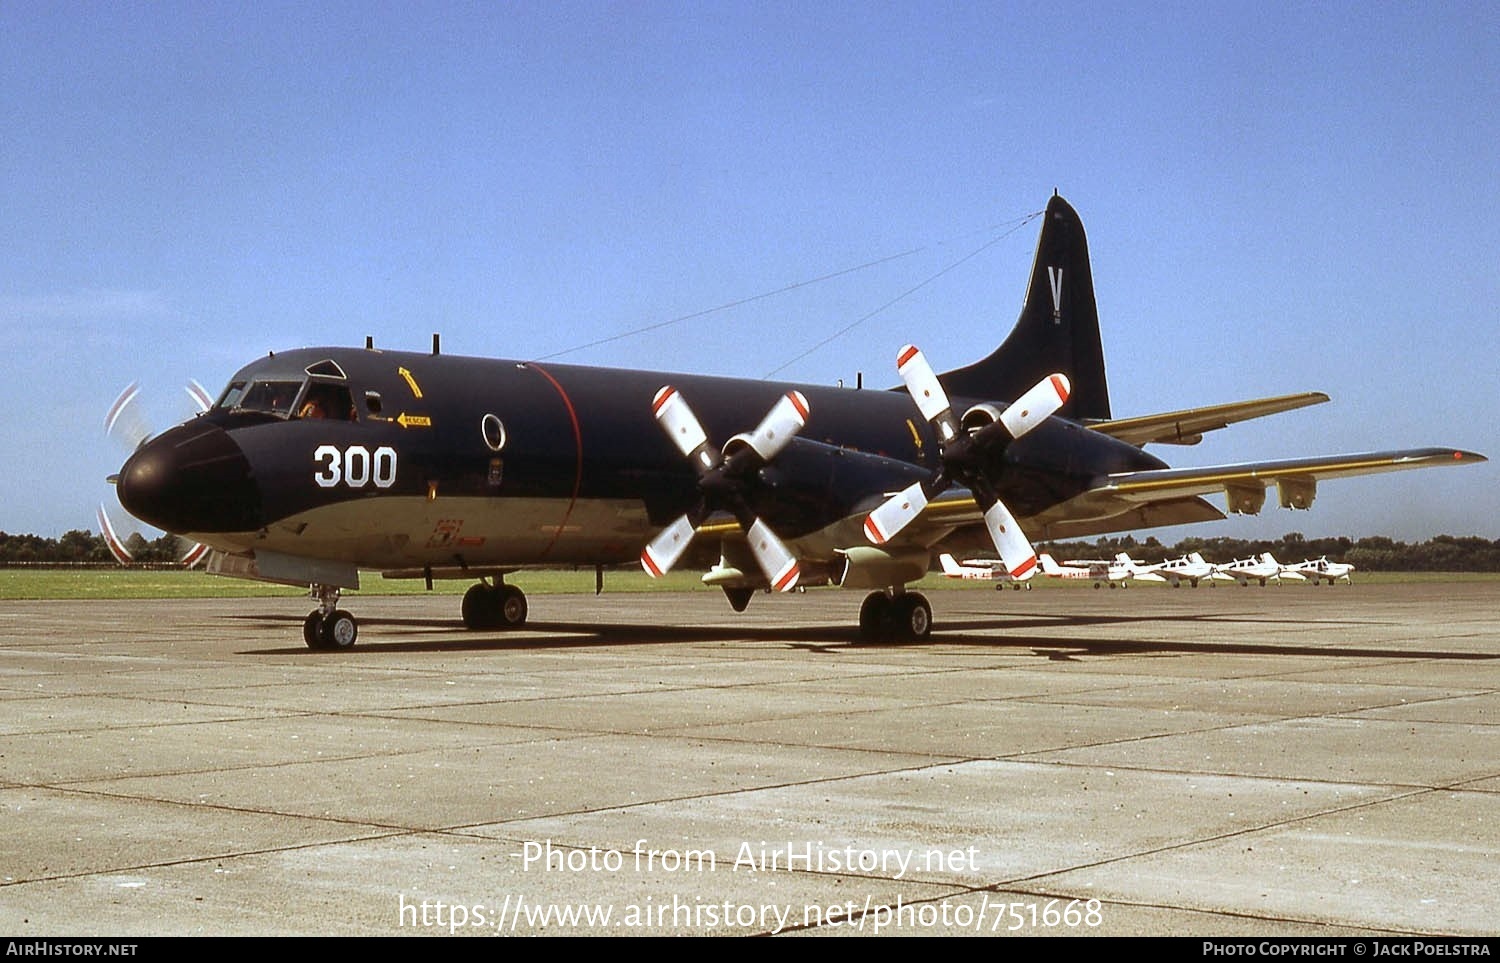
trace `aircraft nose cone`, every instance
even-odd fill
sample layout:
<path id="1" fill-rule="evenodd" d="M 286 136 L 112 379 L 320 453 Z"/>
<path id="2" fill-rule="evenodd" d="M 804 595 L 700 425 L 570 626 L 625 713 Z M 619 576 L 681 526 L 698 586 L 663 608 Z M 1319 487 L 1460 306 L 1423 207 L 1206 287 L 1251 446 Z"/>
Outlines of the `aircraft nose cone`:
<path id="1" fill-rule="evenodd" d="M 201 419 L 169 430 L 143 446 L 128 458 L 119 475 L 116 492 L 123 507 L 135 517 L 158 528 L 178 534 L 249 531 L 260 527 L 260 498 L 252 481 L 250 464 L 239 447 L 226 431 Z"/>

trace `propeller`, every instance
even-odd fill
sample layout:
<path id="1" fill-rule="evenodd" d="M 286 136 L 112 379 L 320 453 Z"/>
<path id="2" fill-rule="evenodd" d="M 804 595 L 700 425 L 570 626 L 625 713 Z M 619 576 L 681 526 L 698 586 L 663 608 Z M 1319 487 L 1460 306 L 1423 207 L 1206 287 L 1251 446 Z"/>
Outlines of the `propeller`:
<path id="1" fill-rule="evenodd" d="M 718 508 L 732 513 L 746 532 L 750 549 L 772 588 L 783 593 L 795 587 L 800 574 L 799 562 L 772 529 L 752 511 L 746 495 L 757 472 L 777 456 L 805 425 L 810 409 L 806 397 L 793 389 L 782 396 L 752 432 L 737 434 L 720 450 L 713 445 L 689 405 L 674 386 L 663 386 L 652 400 L 653 414 L 662 428 L 694 466 L 702 496 L 698 505 L 665 528 L 647 544 L 641 556 L 642 567 L 653 577 L 660 577 L 676 565 L 704 521 Z"/>
<path id="2" fill-rule="evenodd" d="M 913 484 L 890 498 L 868 514 L 864 526 L 867 539 L 879 546 L 894 537 L 922 512 L 930 501 L 957 482 L 970 489 L 984 516 L 985 526 L 1010 575 L 1021 578 L 1037 565 L 1034 550 L 1007 507 L 1003 504 L 982 467 L 986 460 L 1045 421 L 1065 403 L 1071 390 L 1067 377 L 1060 373 L 1047 376 L 982 427 L 965 428 L 955 415 L 942 384 L 921 351 L 914 345 L 905 345 L 897 356 L 898 371 L 923 417 L 932 423 L 939 436 L 941 465 L 932 478 Z"/>
<path id="3" fill-rule="evenodd" d="M 152 436 L 149 420 L 141 406 L 139 382 L 134 382 L 125 388 L 110 407 L 104 421 L 105 434 L 130 452 L 135 451 Z M 97 514 L 101 533 L 111 553 L 121 565 L 130 565 L 135 560 L 129 546 L 132 535 L 140 534 L 141 526 L 127 514 L 122 522 L 105 501 L 100 503 Z M 204 558 L 208 550 L 207 546 L 178 538 L 181 549 L 177 558 L 184 568 L 191 568 Z M 190 380 L 184 389 L 197 413 L 206 412 L 212 405 L 212 398 L 197 380 Z M 118 479 L 118 474 L 111 474 L 107 480 L 113 485 Z"/>

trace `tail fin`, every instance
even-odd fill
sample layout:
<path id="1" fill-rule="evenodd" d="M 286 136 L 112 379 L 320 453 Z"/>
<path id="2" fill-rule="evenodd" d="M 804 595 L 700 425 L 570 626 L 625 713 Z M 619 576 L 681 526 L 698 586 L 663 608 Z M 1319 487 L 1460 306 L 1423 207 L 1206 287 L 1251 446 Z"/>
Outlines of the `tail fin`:
<path id="1" fill-rule="evenodd" d="M 962 569 L 951 554 L 943 553 L 939 557 L 942 568 L 945 574 L 951 577 L 959 577 L 963 574 Z"/>
<path id="2" fill-rule="evenodd" d="M 1106 420 L 1111 417 L 1102 346 L 1085 233 L 1076 211 L 1056 193 L 1047 205 L 1026 297 L 1019 320 L 1001 346 L 983 360 L 941 375 L 939 380 L 950 395 L 979 399 L 1014 401 L 1037 382 L 1055 371 L 1068 375 L 1073 392 L 1058 414 L 1077 420 Z"/>
<path id="3" fill-rule="evenodd" d="M 1056 575 L 1061 569 L 1055 560 L 1050 554 L 1042 553 L 1037 557 L 1043 573 L 1047 575 Z"/>

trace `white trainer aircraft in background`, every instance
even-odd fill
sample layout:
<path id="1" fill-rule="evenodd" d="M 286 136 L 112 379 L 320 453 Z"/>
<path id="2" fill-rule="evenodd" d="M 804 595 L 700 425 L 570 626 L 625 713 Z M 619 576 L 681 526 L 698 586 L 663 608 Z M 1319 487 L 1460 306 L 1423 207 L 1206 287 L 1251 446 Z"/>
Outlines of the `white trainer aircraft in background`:
<path id="1" fill-rule="evenodd" d="M 1283 574 L 1294 573 L 1316 585 L 1325 580 L 1330 586 L 1340 580 L 1352 583 L 1350 574 L 1354 569 L 1353 564 L 1332 562 L 1324 556 L 1314 560 L 1306 560 L 1301 563 L 1284 567 Z"/>
<path id="2" fill-rule="evenodd" d="M 1194 552 L 1176 559 L 1168 560 L 1137 572 L 1133 577 L 1145 581 L 1168 582 L 1175 589 L 1185 582 L 1196 588 L 1201 580 L 1210 578 L 1214 571 L 1214 566 L 1204 560 L 1201 554 Z"/>
<path id="3" fill-rule="evenodd" d="M 1282 565 L 1268 552 L 1257 557 L 1253 556 L 1245 559 L 1239 559 L 1216 566 L 1212 577 L 1216 579 L 1237 581 L 1241 586 L 1248 586 L 1251 581 L 1257 581 L 1261 586 L 1265 586 L 1268 580 L 1276 580 L 1279 585 L 1281 578 L 1289 578 L 1300 581 L 1306 578 L 1298 572 Z"/>

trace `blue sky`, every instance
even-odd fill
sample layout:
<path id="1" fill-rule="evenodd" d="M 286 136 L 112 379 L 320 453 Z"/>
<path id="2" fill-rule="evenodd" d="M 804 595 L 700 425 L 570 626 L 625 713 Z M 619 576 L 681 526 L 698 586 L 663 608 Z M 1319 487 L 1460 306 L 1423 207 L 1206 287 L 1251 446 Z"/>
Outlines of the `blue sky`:
<path id="1" fill-rule="evenodd" d="M 1437 444 L 1500 455 L 1495 339 L 1500 273 L 1500 28 L 1489 4 L 1343 5 L 979 3 L 0 4 L 0 341 L 4 347 L 0 530 L 51 534 L 87 527 L 123 454 L 102 437 L 102 415 L 120 388 L 139 378 L 160 427 L 188 413 L 179 385 L 195 377 L 216 393 L 235 368 L 273 348 L 363 342 L 425 350 L 440 331 L 445 352 L 708 372 L 829 384 L 864 371 L 868 384 L 894 383 L 895 350 L 915 340 L 941 369 L 969 362 L 998 345 L 1018 312 L 1037 231 L 1034 221 L 924 286 L 1062 191 L 1088 228 L 1115 410 L 1121 416 L 1305 390 L 1326 390 L 1334 403 L 1228 429 L 1195 448 L 1154 449 L 1178 466 Z M 1492 465 L 1325 483 L 1314 507 L 1155 535 L 1388 534 L 1413 541 L 1441 533 L 1500 536 L 1496 469 Z M 577 346 L 893 256 L 839 277 L 581 351 Z"/>

